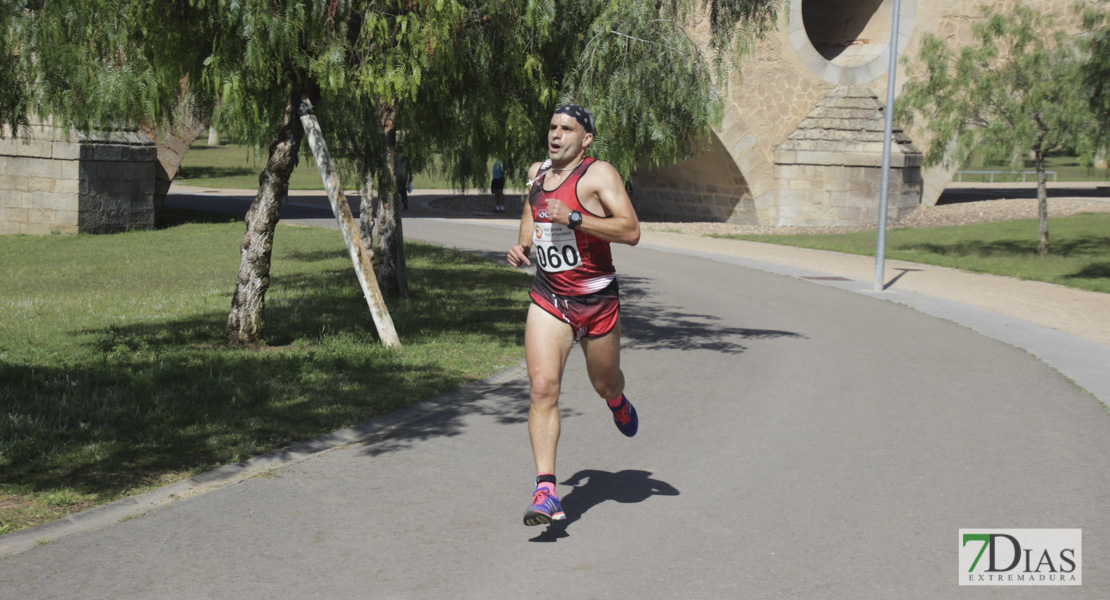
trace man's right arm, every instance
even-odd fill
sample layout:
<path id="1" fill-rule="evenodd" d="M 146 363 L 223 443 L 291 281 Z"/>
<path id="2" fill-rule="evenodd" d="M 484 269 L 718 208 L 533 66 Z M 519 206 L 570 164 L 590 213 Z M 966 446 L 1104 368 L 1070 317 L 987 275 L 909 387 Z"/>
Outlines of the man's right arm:
<path id="1" fill-rule="evenodd" d="M 530 187 L 524 191 L 524 199 L 517 244 L 510 248 L 507 257 L 509 264 L 515 267 L 524 265 L 528 266 L 532 264 L 528 257 L 531 249 L 534 223 L 529 199 L 530 195 Z M 529 183 L 535 179 L 542 163 L 537 162 L 533 164 L 529 171 Z"/>

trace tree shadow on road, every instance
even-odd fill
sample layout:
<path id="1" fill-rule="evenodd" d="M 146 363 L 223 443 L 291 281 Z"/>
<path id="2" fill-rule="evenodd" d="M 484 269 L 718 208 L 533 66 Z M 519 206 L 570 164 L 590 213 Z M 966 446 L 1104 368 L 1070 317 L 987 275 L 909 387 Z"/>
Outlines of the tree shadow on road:
<path id="1" fill-rule="evenodd" d="M 387 436 L 366 446 L 363 452 L 366 456 L 378 456 L 408 449 L 424 441 L 435 438 L 456 436 L 465 432 L 469 425 L 464 421 L 469 418 L 484 417 L 493 419 L 498 425 L 521 426 L 527 422 L 529 409 L 529 385 L 527 379 L 511 381 L 491 388 L 460 389 L 445 394 L 437 399 L 451 404 L 423 418 L 419 418 L 398 427 Z M 583 415 L 581 411 L 562 407 L 560 414 L 562 420 Z"/>
<path id="2" fill-rule="evenodd" d="M 607 501 L 613 501 L 626 504 L 640 503 L 654 496 L 677 496 L 680 492 L 668 483 L 650 478 L 652 473 L 639 470 L 626 470 L 615 473 L 590 469 L 580 471 L 561 484 L 575 487 L 560 500 L 567 519 L 550 523 L 546 529 L 536 537 L 528 540 L 534 542 L 556 542 L 559 538 L 570 537 L 566 530 L 591 509 Z"/>
<path id="3" fill-rule="evenodd" d="M 800 334 L 788 331 L 737 327 L 726 324 L 720 317 L 689 312 L 681 308 L 654 302 L 650 299 L 653 294 L 649 290 L 653 282 L 648 278 L 620 276 L 622 300 L 622 346 L 629 349 L 668 350 L 706 350 L 732 354 L 740 354 L 749 348 L 740 341 L 761 340 L 783 338 L 806 338 Z"/>

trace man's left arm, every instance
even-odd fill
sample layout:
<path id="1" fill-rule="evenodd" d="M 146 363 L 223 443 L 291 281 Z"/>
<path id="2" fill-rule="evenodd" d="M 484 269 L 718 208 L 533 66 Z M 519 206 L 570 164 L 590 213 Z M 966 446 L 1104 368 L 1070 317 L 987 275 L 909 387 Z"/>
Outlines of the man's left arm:
<path id="1" fill-rule="evenodd" d="M 639 221 L 619 174 L 613 166 L 606 162 L 599 161 L 593 165 L 579 183 L 580 191 L 587 195 L 592 194 L 602 205 L 608 216 L 603 218 L 582 212 L 582 222 L 577 229 L 606 241 L 634 246 L 639 242 L 640 236 Z M 569 210 L 566 216 L 559 214 L 560 222 L 569 223 Z"/>

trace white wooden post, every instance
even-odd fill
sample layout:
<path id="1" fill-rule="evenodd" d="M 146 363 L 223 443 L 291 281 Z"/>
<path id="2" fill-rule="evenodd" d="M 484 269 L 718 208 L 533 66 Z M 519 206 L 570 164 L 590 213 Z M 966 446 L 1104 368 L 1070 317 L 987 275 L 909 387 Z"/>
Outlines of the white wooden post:
<path id="1" fill-rule="evenodd" d="M 401 348 L 401 345 L 374 273 L 371 255 L 360 235 L 324 140 L 310 100 L 304 97 L 297 113 L 316 162 L 331 204 L 351 257 L 358 280 L 362 288 L 381 341 L 387 347 Z"/>

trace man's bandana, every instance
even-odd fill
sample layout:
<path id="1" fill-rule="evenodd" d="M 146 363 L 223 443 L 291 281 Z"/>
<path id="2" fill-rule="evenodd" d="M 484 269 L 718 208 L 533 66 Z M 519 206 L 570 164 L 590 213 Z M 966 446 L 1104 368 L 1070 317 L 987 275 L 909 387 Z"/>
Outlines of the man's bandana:
<path id="1" fill-rule="evenodd" d="M 584 128 L 587 133 L 595 134 L 594 123 L 594 118 L 591 112 L 587 109 L 576 104 L 566 104 L 555 109 L 553 116 L 559 114 L 565 114 L 570 116 L 576 120 Z"/>

